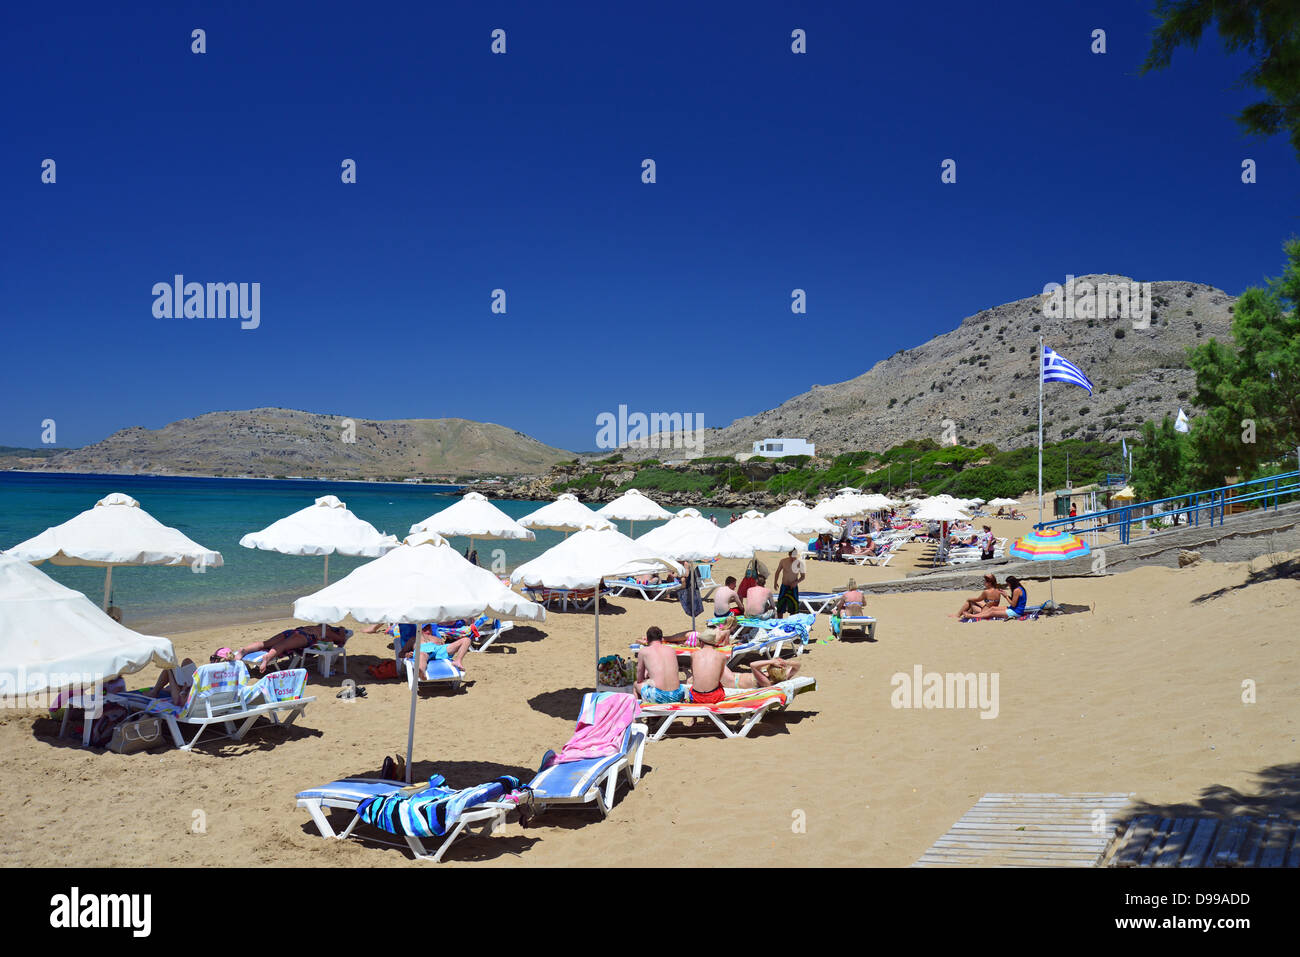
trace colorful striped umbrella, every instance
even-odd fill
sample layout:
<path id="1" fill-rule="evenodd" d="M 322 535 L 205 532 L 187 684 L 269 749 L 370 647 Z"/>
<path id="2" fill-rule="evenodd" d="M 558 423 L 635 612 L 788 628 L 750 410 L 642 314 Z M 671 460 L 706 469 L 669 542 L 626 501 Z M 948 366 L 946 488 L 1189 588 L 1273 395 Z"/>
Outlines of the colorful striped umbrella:
<path id="1" fill-rule="evenodd" d="M 1030 561 L 1055 561 L 1071 559 L 1089 554 L 1090 546 L 1083 540 L 1061 529 L 1035 530 L 1015 541 L 1010 548 L 1010 555 Z"/>
<path id="2" fill-rule="evenodd" d="M 1090 554 L 1090 547 L 1087 542 L 1061 529 L 1034 530 L 1014 542 L 1009 550 L 1011 556 L 1031 561 L 1062 561 Z M 1054 594 L 1054 583 L 1049 565 L 1049 595 L 1052 608 L 1055 609 Z"/>

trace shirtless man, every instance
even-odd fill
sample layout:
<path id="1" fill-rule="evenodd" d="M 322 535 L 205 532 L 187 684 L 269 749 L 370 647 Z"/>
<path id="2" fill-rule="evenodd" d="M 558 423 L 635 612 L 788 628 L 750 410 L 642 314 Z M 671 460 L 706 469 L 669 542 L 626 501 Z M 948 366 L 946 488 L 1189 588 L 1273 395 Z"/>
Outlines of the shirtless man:
<path id="1" fill-rule="evenodd" d="M 698 633 L 699 647 L 692 652 L 692 679 L 688 699 L 691 703 L 712 704 L 723 700 L 726 696 L 723 681 L 728 655 L 718 650 L 718 646 L 726 641 L 726 631 L 710 627 Z"/>
<path id="2" fill-rule="evenodd" d="M 740 609 L 740 600 L 737 594 L 736 587 L 737 582 L 735 576 L 728 576 L 723 586 L 715 591 L 713 598 L 715 617 L 722 617 L 728 615 L 732 608 Z"/>
<path id="3" fill-rule="evenodd" d="M 744 613 L 747 617 L 760 618 L 769 617 L 773 600 L 771 591 L 766 586 L 766 576 L 759 574 L 756 579 L 755 584 L 751 585 L 744 595 L 743 604 Z"/>
<path id="4" fill-rule="evenodd" d="M 747 690 L 752 689 L 770 687 L 779 682 L 791 679 L 797 674 L 800 668 L 800 663 L 776 658 L 751 662 L 749 673 L 737 673 L 724 666 L 723 687 Z"/>
<path id="5" fill-rule="evenodd" d="M 995 576 L 987 573 L 984 577 L 984 589 L 980 594 L 967 599 L 955 617 L 961 618 L 975 615 L 987 608 L 993 608 L 999 605 L 1004 593 L 998 588 Z"/>
<path id="6" fill-rule="evenodd" d="M 685 686 L 680 680 L 677 656 L 675 650 L 664 643 L 661 628 L 652 625 L 646 632 L 646 640 L 638 653 L 636 682 L 641 700 L 651 704 L 678 703 L 684 700 Z"/>
<path id="7" fill-rule="evenodd" d="M 351 631 L 338 626 L 326 626 L 323 638 L 321 628 L 316 626 L 301 626 L 296 628 L 285 630 L 266 640 L 252 642 L 234 653 L 233 660 L 243 660 L 246 656 L 259 652 L 267 652 L 257 663 L 260 672 L 265 673 L 268 664 L 297 650 L 323 640 L 341 645 L 350 637 Z"/>
<path id="8" fill-rule="evenodd" d="M 802 560 L 798 557 L 796 549 L 792 548 L 778 565 L 776 572 L 776 584 L 779 590 L 776 608 L 777 617 L 782 618 L 799 612 L 798 585 L 805 577 L 805 569 Z"/>

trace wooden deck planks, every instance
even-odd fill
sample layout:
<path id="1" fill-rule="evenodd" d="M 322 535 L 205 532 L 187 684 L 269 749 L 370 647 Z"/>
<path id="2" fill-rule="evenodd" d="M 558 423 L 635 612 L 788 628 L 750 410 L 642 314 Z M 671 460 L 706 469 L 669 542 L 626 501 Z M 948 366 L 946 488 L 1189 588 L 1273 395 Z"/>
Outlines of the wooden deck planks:
<path id="1" fill-rule="evenodd" d="M 1276 817 L 1266 819 L 1249 817 L 1160 819 L 1153 815 L 1142 815 L 1129 822 L 1109 865 L 1116 867 L 1150 866 L 1161 867 L 1300 867 L 1300 829 L 1296 822 Z"/>
<path id="2" fill-rule="evenodd" d="M 914 864 L 919 867 L 971 866 L 990 867 L 1086 867 L 1096 865 L 1104 854 L 1124 810 L 1130 805 L 1130 795 L 1107 793 L 1042 794 L 987 793 Z"/>

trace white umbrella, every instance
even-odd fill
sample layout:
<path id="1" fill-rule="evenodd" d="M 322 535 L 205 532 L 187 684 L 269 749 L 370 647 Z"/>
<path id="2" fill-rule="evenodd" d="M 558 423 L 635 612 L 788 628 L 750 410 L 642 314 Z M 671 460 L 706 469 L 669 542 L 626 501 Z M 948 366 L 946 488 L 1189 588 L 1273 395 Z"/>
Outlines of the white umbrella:
<path id="1" fill-rule="evenodd" d="M 731 537 L 752 547 L 754 551 L 765 551 L 787 553 L 791 548 L 802 549 L 803 543 L 777 525 L 760 516 L 756 517 L 742 518 L 725 527 Z"/>
<path id="2" fill-rule="evenodd" d="M 563 493 L 554 501 L 541 507 L 518 520 L 518 524 L 526 528 L 560 531 L 566 534 L 588 528 L 615 527 L 613 523 L 579 501 L 573 493 Z"/>
<path id="3" fill-rule="evenodd" d="M 294 616 L 303 621 L 335 623 L 350 615 L 360 622 L 422 623 L 474 618 L 484 614 L 500 619 L 545 621 L 545 610 L 508 589 L 494 574 L 467 561 L 444 541 L 436 538 L 417 544 L 404 544 L 363 565 L 331 585 L 294 602 Z M 407 782 L 410 778 L 418 681 L 412 682 L 407 755 Z"/>
<path id="4" fill-rule="evenodd" d="M 840 530 L 833 523 L 817 514 L 800 500 L 791 500 L 785 505 L 766 516 L 767 520 L 783 528 L 792 535 L 800 535 L 834 533 Z"/>
<path id="5" fill-rule="evenodd" d="M 1019 504 L 1017 500 L 1004 497 L 1001 497 L 990 500 L 986 504 L 991 507 L 999 507 L 1016 506 Z"/>
<path id="6" fill-rule="evenodd" d="M 913 518 L 922 521 L 952 522 L 953 521 L 968 520 L 969 516 L 957 505 L 950 502 L 938 501 L 931 499 L 920 503 L 913 512 Z"/>
<path id="7" fill-rule="evenodd" d="M 763 518 L 765 514 L 760 511 L 751 509 L 743 513 L 741 517 L 745 519 L 758 518 Z"/>
<path id="8" fill-rule="evenodd" d="M 178 664 L 172 644 L 167 638 L 139 635 L 110 618 L 82 593 L 58 583 L 25 560 L 0 553 L 0 697 L 35 694 L 96 683 L 105 678 L 137 672 L 150 665 L 170 669 Z"/>
<path id="9" fill-rule="evenodd" d="M 733 558 L 752 558 L 755 548 L 730 534 L 730 526 L 720 527 L 703 518 L 697 509 L 687 508 L 678 512 L 677 516 L 661 526 L 639 537 L 637 542 L 677 561 L 708 562 L 720 557 Z M 692 629 L 696 618 L 692 613 Z"/>
<path id="10" fill-rule="evenodd" d="M 608 503 L 596 512 L 607 519 L 631 522 L 630 531 L 633 535 L 635 521 L 661 521 L 671 519 L 673 514 L 660 506 L 647 496 L 637 489 L 631 489 L 621 496 Z"/>
<path id="11" fill-rule="evenodd" d="M 443 537 L 469 537 L 472 551 L 475 538 L 533 541 L 535 537 L 534 533 L 520 524 L 490 502 L 481 493 L 469 492 L 452 505 L 411 526 L 410 533 L 432 532 Z"/>
<path id="12" fill-rule="evenodd" d="M 106 568 L 103 609 L 108 609 L 113 567 L 124 565 L 186 565 L 196 570 L 222 566 L 223 560 L 220 553 L 206 548 L 191 540 L 177 529 L 164 525 L 143 509 L 136 500 L 122 493 L 112 493 L 75 517 L 9 549 L 7 554 L 35 564 L 48 560 L 57 565 L 80 565 Z"/>
<path id="13" fill-rule="evenodd" d="M 677 563 L 614 529 L 588 529 L 576 533 L 532 560 L 516 568 L 511 575 L 511 582 L 517 586 L 579 589 L 596 588 L 594 624 L 596 659 L 599 663 L 599 590 L 605 577 L 666 569 L 678 575 L 683 571 Z"/>
<path id="14" fill-rule="evenodd" d="M 328 584 L 328 563 L 330 554 L 376 558 L 400 544 L 394 536 L 381 534 L 374 526 L 356 516 L 336 496 L 328 495 L 316 499 L 314 504 L 280 519 L 261 531 L 246 534 L 239 541 L 240 546 L 300 556 L 325 556 L 325 584 Z"/>

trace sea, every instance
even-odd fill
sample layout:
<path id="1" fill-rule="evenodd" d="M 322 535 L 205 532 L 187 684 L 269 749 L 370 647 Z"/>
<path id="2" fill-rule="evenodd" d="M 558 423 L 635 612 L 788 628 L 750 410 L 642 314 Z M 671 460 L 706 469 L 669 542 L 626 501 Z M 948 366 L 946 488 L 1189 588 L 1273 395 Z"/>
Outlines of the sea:
<path id="1" fill-rule="evenodd" d="M 123 610 L 123 623 L 135 629 L 165 634 L 236 622 L 292 617 L 292 601 L 320 589 L 324 583 L 325 558 L 288 555 L 240 547 L 239 539 L 329 494 L 337 495 L 351 511 L 383 532 L 404 538 L 412 525 L 457 502 L 459 487 L 451 486 L 284 479 L 250 479 L 0 471 L 0 550 L 7 549 L 82 512 L 110 493 L 121 492 L 133 497 L 154 517 L 223 556 L 223 565 L 197 574 L 187 566 L 118 566 L 112 570 L 112 601 Z M 533 542 L 476 540 L 479 564 L 509 571 L 563 540 L 561 532 L 537 531 Z M 59 582 L 83 592 L 99 606 L 103 597 L 105 569 L 44 563 L 37 567 Z M 329 580 L 333 583 L 369 559 L 332 555 L 329 560 Z M 539 507 L 543 502 L 492 500 L 505 513 L 518 519 Z M 729 510 L 701 508 L 701 513 L 727 523 Z M 648 531 L 656 523 L 636 523 L 635 535 Z M 469 545 L 468 539 L 450 540 L 463 553 Z M 630 532 L 624 521 L 619 530 Z"/>

